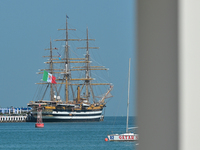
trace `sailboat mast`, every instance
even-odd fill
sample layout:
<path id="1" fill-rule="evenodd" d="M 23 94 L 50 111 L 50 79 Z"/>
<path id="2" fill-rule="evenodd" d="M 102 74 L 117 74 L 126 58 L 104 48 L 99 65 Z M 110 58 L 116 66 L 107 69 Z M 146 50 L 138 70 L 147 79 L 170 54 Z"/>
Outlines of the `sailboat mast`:
<path id="1" fill-rule="evenodd" d="M 52 43 L 50 38 L 50 72 L 52 75 L 53 71 L 53 67 L 52 54 Z M 50 91 L 51 101 L 55 100 L 54 99 L 53 86 L 51 82 L 50 85 Z"/>
<path id="2" fill-rule="evenodd" d="M 127 107 L 127 119 L 126 128 L 126 132 L 128 132 L 128 125 L 129 111 L 129 98 L 130 84 L 130 64 L 131 58 L 129 58 L 129 69 L 128 82 L 128 94 Z"/>
<path id="3" fill-rule="evenodd" d="M 65 92 L 66 104 L 68 101 L 69 95 L 68 92 L 69 94 L 68 89 L 69 73 L 69 69 L 68 71 L 69 66 L 68 61 L 69 63 L 68 58 L 69 60 L 68 44 L 68 27 L 67 20 L 68 16 L 66 14 L 66 37 L 65 52 L 65 56 L 66 60 L 65 64 L 66 74 L 65 78 L 66 82 L 65 87 Z"/>

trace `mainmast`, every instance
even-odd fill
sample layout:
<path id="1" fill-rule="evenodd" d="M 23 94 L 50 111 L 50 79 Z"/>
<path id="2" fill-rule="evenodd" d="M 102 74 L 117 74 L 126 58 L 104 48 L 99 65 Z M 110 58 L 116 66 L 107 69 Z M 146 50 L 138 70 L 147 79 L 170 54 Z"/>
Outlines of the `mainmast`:
<path id="1" fill-rule="evenodd" d="M 65 68 L 66 72 L 65 77 L 66 84 L 65 85 L 65 94 L 66 104 L 68 102 L 69 98 L 68 86 L 69 78 L 69 69 L 68 71 L 69 66 L 68 61 L 69 57 L 68 44 L 68 25 L 67 20 L 68 16 L 66 14 L 66 37 L 65 52 L 65 57 L 66 59 L 65 64 Z"/>
<path id="2" fill-rule="evenodd" d="M 66 41 L 65 44 L 65 59 L 64 57 L 65 61 L 65 70 L 64 74 L 65 80 L 65 96 L 66 104 L 69 100 L 69 82 L 71 77 L 70 74 L 70 65 L 69 50 L 68 41 L 79 41 L 79 39 L 69 39 L 68 36 L 68 30 L 77 30 L 75 29 L 68 29 L 68 24 L 67 19 L 69 18 L 66 14 L 66 29 L 57 29 L 60 30 L 66 30 L 66 35 L 65 39 L 58 39 L 54 41 Z M 62 62 L 56 62 L 59 63 L 64 63 Z"/>

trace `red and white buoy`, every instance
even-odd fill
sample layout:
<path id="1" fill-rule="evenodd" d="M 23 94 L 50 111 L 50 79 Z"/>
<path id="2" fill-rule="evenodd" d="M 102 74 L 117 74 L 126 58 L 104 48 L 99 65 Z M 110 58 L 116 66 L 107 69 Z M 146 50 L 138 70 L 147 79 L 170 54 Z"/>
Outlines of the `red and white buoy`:
<path id="1" fill-rule="evenodd" d="M 43 128 L 44 127 L 44 123 L 42 121 L 42 108 L 40 103 L 37 111 L 37 121 L 35 125 L 35 127 L 39 128 Z"/>

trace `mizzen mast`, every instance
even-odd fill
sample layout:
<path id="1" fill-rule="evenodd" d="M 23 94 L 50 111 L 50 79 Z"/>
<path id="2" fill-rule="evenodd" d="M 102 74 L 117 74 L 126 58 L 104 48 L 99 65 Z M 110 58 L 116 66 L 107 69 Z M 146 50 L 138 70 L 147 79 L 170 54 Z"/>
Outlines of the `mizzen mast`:
<path id="1" fill-rule="evenodd" d="M 96 39 L 89 39 L 88 31 L 88 27 L 86 31 L 87 37 L 88 38 L 82 40 L 86 40 L 86 47 L 79 47 L 76 49 L 86 49 L 86 51 L 85 60 L 86 60 L 84 69 L 82 70 L 85 70 L 85 89 L 86 95 L 85 94 L 86 98 L 86 99 L 89 103 L 90 91 L 89 93 L 89 88 L 90 88 L 93 98 L 93 102 L 94 100 L 94 95 L 93 91 L 91 87 L 91 80 L 90 80 L 91 78 L 89 74 L 91 69 L 90 68 L 90 62 L 91 62 L 90 60 L 89 49 L 99 49 L 99 47 L 89 47 L 89 40 L 93 40 L 93 41 Z"/>

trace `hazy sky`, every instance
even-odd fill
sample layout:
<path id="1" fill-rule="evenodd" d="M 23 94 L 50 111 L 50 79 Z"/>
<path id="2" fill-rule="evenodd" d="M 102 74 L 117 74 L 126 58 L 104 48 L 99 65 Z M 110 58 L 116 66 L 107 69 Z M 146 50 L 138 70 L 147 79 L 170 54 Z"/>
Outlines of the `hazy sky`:
<path id="1" fill-rule="evenodd" d="M 96 39 L 95 46 L 100 47 L 97 54 L 101 59 L 101 63 L 109 69 L 109 82 L 114 83 L 114 88 L 112 92 L 113 98 L 111 98 L 107 104 L 105 116 L 114 116 L 112 115 L 122 116 L 126 116 L 128 80 L 128 59 L 132 58 L 131 71 L 131 81 L 130 104 L 130 114 L 135 115 L 135 80 L 136 62 L 135 19 L 135 0 L 88 0 L 36 0 L 32 1 L 22 0 L 6 0 L 4 1 L 0 1 L 0 40 L 1 54 L 0 65 L 1 71 L 0 75 L 1 79 L 0 90 L 0 107 L 6 107 L 13 106 L 17 107 L 26 106 L 29 101 L 33 100 L 37 86 L 35 83 L 41 78 L 36 74 L 37 70 L 45 67 L 44 63 L 45 59 L 41 56 L 45 55 L 44 49 L 49 47 L 49 43 L 50 37 L 55 44 L 53 40 L 59 38 L 60 31 L 56 30 L 60 28 L 65 28 L 65 19 L 66 13 L 69 17 L 69 25 L 85 34 L 86 28 L 89 27 L 89 36 Z"/>

